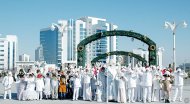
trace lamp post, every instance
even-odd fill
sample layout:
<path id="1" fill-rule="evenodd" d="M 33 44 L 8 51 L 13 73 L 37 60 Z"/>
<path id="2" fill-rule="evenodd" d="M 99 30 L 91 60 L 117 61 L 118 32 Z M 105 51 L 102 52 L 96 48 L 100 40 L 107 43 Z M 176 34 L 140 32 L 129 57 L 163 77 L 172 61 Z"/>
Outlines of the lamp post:
<path id="1" fill-rule="evenodd" d="M 185 28 L 187 27 L 187 23 L 184 21 L 185 22 L 181 22 L 177 24 L 175 22 L 169 23 L 171 22 L 165 22 L 165 27 L 166 29 L 169 28 L 172 30 L 173 38 L 173 68 L 175 72 L 176 69 L 176 53 L 175 46 L 176 48 L 175 43 L 176 45 L 175 38 L 176 28 L 181 25 Z"/>

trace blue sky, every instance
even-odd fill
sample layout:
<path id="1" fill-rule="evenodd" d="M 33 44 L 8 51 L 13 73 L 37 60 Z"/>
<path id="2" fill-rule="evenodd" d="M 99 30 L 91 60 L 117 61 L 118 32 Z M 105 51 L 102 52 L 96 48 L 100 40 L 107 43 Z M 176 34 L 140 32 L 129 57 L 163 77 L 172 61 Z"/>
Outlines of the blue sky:
<path id="1" fill-rule="evenodd" d="M 34 60 L 34 50 L 39 44 L 40 29 L 50 26 L 52 22 L 56 22 L 61 19 L 69 19 L 71 18 L 76 19 L 85 16 L 91 16 L 95 17 L 104 18 L 109 22 L 113 23 L 119 26 L 119 29 L 126 30 L 132 30 L 141 34 L 149 36 L 152 40 L 156 42 L 159 47 L 164 47 L 164 65 L 167 65 L 172 62 L 172 55 L 173 39 L 171 30 L 167 29 L 164 29 L 164 21 L 171 21 L 181 22 L 185 20 L 190 24 L 190 0 L 127 0 L 0 0 L 0 34 L 6 35 L 11 34 L 18 36 L 18 54 L 26 53 L 32 56 L 32 60 Z M 176 34 L 176 48 L 177 64 L 181 64 L 185 61 L 190 63 L 190 48 L 189 44 L 190 36 L 190 27 L 185 28 L 178 27 Z M 120 38 L 119 45 L 120 50 L 130 51 L 134 48 L 147 48 L 147 46 L 135 39 L 133 43 L 130 38 L 124 37 L 126 38 Z"/>

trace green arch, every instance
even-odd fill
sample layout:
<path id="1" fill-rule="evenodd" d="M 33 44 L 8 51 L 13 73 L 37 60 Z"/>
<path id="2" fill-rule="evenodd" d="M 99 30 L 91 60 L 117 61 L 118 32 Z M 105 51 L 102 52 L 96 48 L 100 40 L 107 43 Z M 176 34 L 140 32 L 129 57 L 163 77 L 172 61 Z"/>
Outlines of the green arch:
<path id="1" fill-rule="evenodd" d="M 111 52 L 105 53 L 98 56 L 91 61 L 92 64 L 96 62 L 101 59 L 103 59 L 109 56 L 114 55 L 124 55 L 132 57 L 134 57 L 139 60 L 142 61 L 143 65 L 144 63 L 148 63 L 147 62 L 145 59 L 138 55 L 131 52 L 119 51 L 113 51 Z"/>
<path id="2" fill-rule="evenodd" d="M 93 41 L 100 39 L 104 37 L 113 36 L 121 36 L 132 37 L 143 42 L 148 45 L 149 57 L 149 65 L 156 65 L 156 43 L 146 36 L 144 35 L 140 35 L 142 34 L 131 31 L 119 30 L 114 30 L 112 31 L 108 31 L 97 33 L 88 37 L 80 42 L 77 47 L 77 66 L 85 66 L 85 58 L 86 60 L 85 55 L 86 57 L 85 50 L 85 46 Z"/>

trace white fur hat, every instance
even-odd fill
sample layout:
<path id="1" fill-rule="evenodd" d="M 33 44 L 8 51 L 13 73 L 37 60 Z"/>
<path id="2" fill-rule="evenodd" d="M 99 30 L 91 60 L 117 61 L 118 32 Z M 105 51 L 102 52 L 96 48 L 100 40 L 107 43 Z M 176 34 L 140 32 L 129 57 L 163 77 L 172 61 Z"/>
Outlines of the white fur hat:
<path id="1" fill-rule="evenodd" d="M 181 69 L 179 68 L 176 70 L 179 72 L 181 72 Z"/>
<path id="2" fill-rule="evenodd" d="M 170 73 L 171 72 L 167 71 L 163 74 L 166 75 L 170 75 Z"/>

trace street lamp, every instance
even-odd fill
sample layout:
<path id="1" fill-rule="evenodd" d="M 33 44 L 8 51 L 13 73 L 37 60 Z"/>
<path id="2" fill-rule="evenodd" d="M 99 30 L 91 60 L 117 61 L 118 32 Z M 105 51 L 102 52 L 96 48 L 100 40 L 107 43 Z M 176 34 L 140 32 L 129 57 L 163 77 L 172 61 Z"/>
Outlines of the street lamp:
<path id="1" fill-rule="evenodd" d="M 64 25 L 62 21 L 58 21 L 58 24 L 54 23 L 52 23 L 51 27 L 50 27 L 52 31 L 56 30 L 54 29 L 57 28 L 61 35 L 62 36 L 58 39 L 61 40 L 61 42 L 60 40 L 61 44 L 60 42 L 61 46 L 58 47 L 62 50 L 60 51 L 63 51 L 62 47 L 62 37 L 65 35 L 63 35 L 65 31 L 66 33 L 67 29 L 67 28 L 71 28 L 71 26 L 65 25 Z M 58 63 L 60 63 L 59 60 Z"/>
<path id="2" fill-rule="evenodd" d="M 175 22 L 171 23 L 169 22 L 165 22 L 165 25 L 164 25 L 166 29 L 169 28 L 172 30 L 173 38 L 173 67 L 175 72 L 176 68 L 176 58 L 175 45 L 175 36 L 176 28 L 181 25 L 185 28 L 187 27 L 187 23 L 184 21 L 185 22 L 181 22 L 177 24 Z"/>

